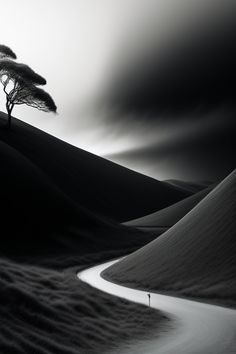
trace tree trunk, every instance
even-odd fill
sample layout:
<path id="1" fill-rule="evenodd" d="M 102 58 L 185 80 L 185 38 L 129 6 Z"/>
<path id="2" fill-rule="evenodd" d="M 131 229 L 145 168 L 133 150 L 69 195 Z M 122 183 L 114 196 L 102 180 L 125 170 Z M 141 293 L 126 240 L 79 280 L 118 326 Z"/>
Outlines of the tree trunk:
<path id="1" fill-rule="evenodd" d="M 8 115 L 8 128 L 10 131 L 11 127 L 11 114 L 9 110 Z"/>
<path id="2" fill-rule="evenodd" d="M 12 118 L 11 114 L 13 107 L 11 109 L 7 103 L 6 106 L 8 117 L 8 128 L 10 131 L 11 127 L 11 122 Z"/>

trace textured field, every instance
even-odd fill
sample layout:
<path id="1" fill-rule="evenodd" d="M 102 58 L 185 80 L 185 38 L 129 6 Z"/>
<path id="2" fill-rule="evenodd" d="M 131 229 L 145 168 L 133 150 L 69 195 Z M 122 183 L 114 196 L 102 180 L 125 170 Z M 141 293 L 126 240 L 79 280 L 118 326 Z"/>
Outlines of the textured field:
<path id="1" fill-rule="evenodd" d="M 148 338 L 152 333 L 152 329 L 156 332 L 162 328 L 168 321 L 157 311 L 119 299 L 98 291 L 77 280 L 75 270 L 59 271 L 29 265 L 25 265 L 10 261 L 1 259 L 0 264 L 0 352 L 6 354 L 56 354 L 101 353 L 125 343 L 136 338 Z"/>

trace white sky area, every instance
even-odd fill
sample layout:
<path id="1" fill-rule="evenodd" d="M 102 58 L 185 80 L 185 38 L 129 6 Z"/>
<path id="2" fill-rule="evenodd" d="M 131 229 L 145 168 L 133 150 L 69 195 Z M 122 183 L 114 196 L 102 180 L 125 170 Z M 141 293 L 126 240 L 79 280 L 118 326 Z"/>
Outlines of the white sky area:
<path id="1" fill-rule="evenodd" d="M 93 116 L 89 108 L 98 94 L 102 89 L 104 83 L 107 79 L 109 67 L 111 63 L 114 47 L 121 38 L 126 35 L 126 28 L 135 13 L 136 21 L 146 8 L 143 0 L 137 8 L 137 0 L 43 0 L 39 1 L 29 0 L 14 0 L 10 1 L 0 1 L 2 14 L 0 24 L 1 38 L 0 43 L 10 46 L 17 56 L 19 61 L 27 64 L 48 80 L 45 89 L 52 95 L 58 108 L 58 115 L 46 114 L 27 107 L 16 107 L 13 112 L 15 116 L 54 135 L 85 149 L 101 155 L 117 150 L 117 142 L 110 140 L 114 138 L 108 134 L 107 142 L 104 134 L 106 129 L 99 121 L 100 117 Z M 1 109 L 4 110 L 4 94 L 0 98 Z M 124 137 L 123 147 L 128 147 L 129 143 Z"/>
<path id="2" fill-rule="evenodd" d="M 23 62 L 48 80 L 45 89 L 51 94 L 58 108 L 58 115 L 49 114 L 27 107 L 14 107 L 13 115 L 43 130 L 75 145 L 98 155 L 111 155 L 146 144 L 142 130 L 127 127 L 126 133 L 119 130 L 119 126 L 114 127 L 108 124 L 102 115 L 102 111 L 98 112 L 94 109 L 95 102 L 102 93 L 117 62 L 124 55 L 129 56 L 129 49 L 132 54 L 139 46 L 140 42 L 145 43 L 148 37 L 147 30 L 155 26 L 155 33 L 159 33 L 159 40 L 163 40 L 166 27 L 174 26 L 175 21 L 180 23 L 186 11 L 190 10 L 194 14 L 194 2 L 199 7 L 202 1 L 184 0 L 42 0 L 18 0 L 4 1 L 0 0 L 1 9 L 0 34 L 0 43 L 9 46 L 16 54 L 19 62 Z M 149 136 L 148 142 L 158 139 L 162 141 L 168 136 L 167 132 L 159 130 L 159 135 L 146 127 L 144 133 Z M 1 110 L 5 111 L 4 94 L 0 92 L 0 100 Z M 125 41 L 131 45 L 126 45 L 127 53 L 120 52 L 122 45 Z M 188 5 L 187 9 L 179 5 L 183 2 Z"/>

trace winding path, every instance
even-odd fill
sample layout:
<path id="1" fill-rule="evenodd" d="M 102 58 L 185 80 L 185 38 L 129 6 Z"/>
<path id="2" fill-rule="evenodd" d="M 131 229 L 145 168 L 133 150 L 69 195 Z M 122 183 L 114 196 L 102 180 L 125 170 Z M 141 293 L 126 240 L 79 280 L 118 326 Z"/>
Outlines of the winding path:
<path id="1" fill-rule="evenodd" d="M 231 354 L 236 353 L 236 310 L 208 304 L 154 293 L 151 293 L 151 307 L 163 311 L 169 318 L 173 320 L 173 328 L 169 331 L 163 334 L 159 334 L 158 338 L 137 343 L 133 343 L 129 349 L 121 349 L 111 353 L 122 354 L 220 354 Z M 101 277 L 101 272 L 118 260 L 109 262 L 85 270 L 77 274 L 79 279 L 98 289 L 110 294 L 138 303 L 148 305 L 148 299 L 147 292 L 136 290 L 112 283 L 106 280 Z"/>

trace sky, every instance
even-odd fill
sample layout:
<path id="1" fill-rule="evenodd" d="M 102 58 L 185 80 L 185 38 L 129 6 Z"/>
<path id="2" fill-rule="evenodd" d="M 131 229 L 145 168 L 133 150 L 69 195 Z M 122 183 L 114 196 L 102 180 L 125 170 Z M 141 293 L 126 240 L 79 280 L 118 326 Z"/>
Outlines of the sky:
<path id="1" fill-rule="evenodd" d="M 235 63 L 236 55 L 235 42 L 236 5 L 234 0 L 43 0 L 0 1 L 2 13 L 0 25 L 1 38 L 0 43 L 10 46 L 17 55 L 18 61 L 29 65 L 47 80 L 46 90 L 52 95 L 58 108 L 58 115 L 44 113 L 28 107 L 17 107 L 13 113 L 16 117 L 81 148 L 158 179 L 215 180 L 225 177 L 234 167 L 235 131 Z M 4 94 L 0 95 L 0 105 L 4 111 Z"/>

